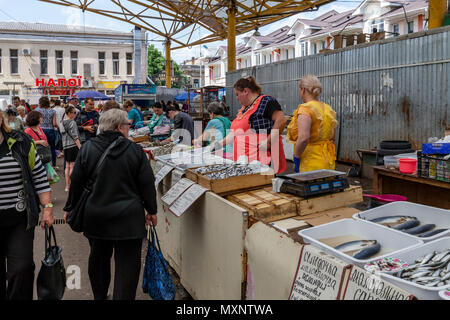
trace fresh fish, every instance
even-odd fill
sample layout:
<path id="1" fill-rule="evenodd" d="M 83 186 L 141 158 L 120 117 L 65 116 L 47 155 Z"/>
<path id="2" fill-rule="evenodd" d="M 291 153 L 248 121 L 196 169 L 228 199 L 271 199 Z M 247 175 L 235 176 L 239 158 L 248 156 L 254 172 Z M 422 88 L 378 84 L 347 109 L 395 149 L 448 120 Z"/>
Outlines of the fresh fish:
<path id="1" fill-rule="evenodd" d="M 417 218 L 416 217 L 406 216 L 386 216 L 388 217 L 383 217 L 377 218 L 370 220 L 369 221 L 380 224 L 390 227 L 396 226 L 411 220 L 417 220 Z"/>
<path id="2" fill-rule="evenodd" d="M 435 269 L 437 270 L 433 272 L 432 276 L 435 277 L 440 277 L 441 270 L 439 269 Z"/>
<path id="3" fill-rule="evenodd" d="M 435 228 L 435 224 L 427 224 L 423 225 L 420 225 L 416 227 L 412 228 L 407 228 L 403 230 L 402 231 L 406 233 L 414 235 L 423 233 Z"/>
<path id="4" fill-rule="evenodd" d="M 416 220 L 409 220 L 405 222 L 398 225 L 392 227 L 393 229 L 400 230 L 404 231 L 404 230 L 412 228 L 418 226 L 420 223 L 420 221 Z"/>
<path id="5" fill-rule="evenodd" d="M 414 274 L 409 278 L 413 279 L 416 279 L 424 277 L 430 273 L 429 271 L 421 271 L 423 272 L 418 272 Z"/>
<path id="6" fill-rule="evenodd" d="M 447 229 L 437 229 L 429 231 L 423 233 L 417 236 L 422 237 L 430 237 L 442 232 L 449 230 Z"/>
<path id="7" fill-rule="evenodd" d="M 440 287 L 445 285 L 445 282 L 441 282 L 436 286 Z"/>
<path id="8" fill-rule="evenodd" d="M 381 247 L 376 240 L 355 240 L 338 245 L 335 249 L 344 253 L 348 254 L 357 259 L 364 259 L 369 257 L 375 254 L 379 251 Z"/>
<path id="9" fill-rule="evenodd" d="M 446 250 L 446 251 L 440 253 L 436 255 L 432 258 L 432 261 L 437 262 L 439 262 L 450 253 L 450 250 Z"/>
<path id="10" fill-rule="evenodd" d="M 429 262 L 437 253 L 435 250 L 434 252 L 424 257 L 422 261 L 421 260 L 420 264 L 423 265 Z"/>
<path id="11" fill-rule="evenodd" d="M 433 287 L 439 284 L 440 282 L 440 280 L 435 280 L 435 281 L 425 284 L 424 285 L 424 286 L 429 287 Z"/>
<path id="12" fill-rule="evenodd" d="M 427 282 L 439 280 L 440 282 L 440 278 L 438 277 L 426 276 L 424 277 L 416 278 L 415 281 L 418 282 Z"/>
<path id="13" fill-rule="evenodd" d="M 447 273 L 443 278 L 442 276 L 441 280 L 444 281 L 450 280 L 450 273 Z"/>

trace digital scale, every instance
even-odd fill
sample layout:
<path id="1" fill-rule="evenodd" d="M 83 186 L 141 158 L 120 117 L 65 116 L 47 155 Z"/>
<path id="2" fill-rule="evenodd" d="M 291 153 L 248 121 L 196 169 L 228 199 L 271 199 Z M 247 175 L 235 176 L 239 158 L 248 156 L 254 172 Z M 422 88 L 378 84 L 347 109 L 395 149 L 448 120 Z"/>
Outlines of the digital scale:
<path id="1" fill-rule="evenodd" d="M 284 175 L 277 176 L 279 192 L 287 193 L 306 198 L 312 196 L 344 191 L 343 190 L 349 187 L 348 179 L 345 177 L 346 173 L 332 170 L 327 170 L 323 169 L 314 171 Z"/>

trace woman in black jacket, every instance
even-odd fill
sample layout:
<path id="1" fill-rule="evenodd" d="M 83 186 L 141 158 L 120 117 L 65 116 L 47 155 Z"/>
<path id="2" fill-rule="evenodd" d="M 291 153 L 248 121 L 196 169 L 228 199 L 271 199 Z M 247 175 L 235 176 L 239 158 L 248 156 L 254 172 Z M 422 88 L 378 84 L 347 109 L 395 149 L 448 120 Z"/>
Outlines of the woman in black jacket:
<path id="1" fill-rule="evenodd" d="M 88 238 L 91 248 L 88 272 L 95 300 L 106 300 L 111 277 L 110 262 L 114 250 L 115 268 L 113 300 L 134 300 L 140 274 L 142 241 L 146 234 L 145 224 L 151 223 L 156 226 L 157 220 L 156 216 L 157 210 L 154 176 L 147 157 L 140 146 L 127 139 L 130 125 L 126 111 L 116 109 L 112 109 L 101 114 L 99 126 L 99 135 L 83 144 L 80 150 L 74 166 L 68 198 L 64 211 L 70 212 L 79 200 L 86 182 L 92 175 L 101 156 L 108 146 L 116 140 L 121 139 L 106 159 L 97 176 L 90 195 L 87 200 L 83 227 L 84 235 Z"/>

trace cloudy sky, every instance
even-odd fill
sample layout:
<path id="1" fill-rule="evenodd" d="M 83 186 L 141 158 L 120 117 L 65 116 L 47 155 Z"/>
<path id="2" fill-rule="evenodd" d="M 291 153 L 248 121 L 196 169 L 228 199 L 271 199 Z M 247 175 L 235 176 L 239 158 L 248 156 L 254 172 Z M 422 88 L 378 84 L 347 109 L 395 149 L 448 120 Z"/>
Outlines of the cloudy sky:
<path id="1" fill-rule="evenodd" d="M 40 2 L 36 0 L 0 0 L 0 21 L 33 22 L 60 24 L 68 24 L 92 26 L 120 31 L 128 32 L 132 30 L 133 26 L 128 23 L 88 12 L 84 14 L 78 9 L 62 7 L 57 5 Z M 348 0 L 339 0 L 323 6 L 316 12 L 302 13 L 261 28 L 259 31 L 264 35 L 269 33 L 285 25 L 292 25 L 295 20 L 299 17 L 309 19 L 313 18 L 325 12 L 333 9 L 339 12 L 345 11 L 356 7 L 360 2 Z M 190 49 L 186 48 L 178 50 L 172 52 L 172 58 L 178 62 L 189 59 L 193 56 L 199 56 L 200 52 L 200 45 Z M 206 44 L 210 51 L 220 45 L 226 45 L 226 41 Z M 95 0 L 99 7 L 110 1 L 108 0 Z M 162 51 L 162 42 L 149 42 L 156 45 Z M 150 34 L 149 39 L 161 40 L 154 34 Z M 243 36 L 239 36 L 237 41 L 238 43 Z M 197 37 L 199 32 L 196 32 Z"/>

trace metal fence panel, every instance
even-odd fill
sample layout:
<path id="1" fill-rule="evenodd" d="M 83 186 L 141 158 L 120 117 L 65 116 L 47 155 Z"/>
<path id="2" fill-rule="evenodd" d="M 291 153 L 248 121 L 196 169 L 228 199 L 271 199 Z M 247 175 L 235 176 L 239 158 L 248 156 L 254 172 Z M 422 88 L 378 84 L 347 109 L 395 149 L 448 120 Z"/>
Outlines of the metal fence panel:
<path id="1" fill-rule="evenodd" d="M 253 75 L 262 87 L 264 93 L 274 96 L 280 103 L 285 114 L 291 115 L 300 103 L 298 88 L 298 80 L 305 74 L 315 74 L 321 80 L 323 88 L 321 100 L 331 105 L 338 115 L 339 126 L 338 133 L 338 160 L 358 162 L 357 148 L 376 148 L 381 140 L 409 140 L 415 149 L 420 149 L 429 137 L 442 137 L 445 129 L 450 127 L 450 26 L 442 28 L 359 45 L 326 53 L 282 61 L 265 65 L 242 69 L 227 73 L 226 83 L 227 89 L 227 101 L 230 105 L 233 117 L 240 108 L 235 97 L 233 86 L 238 79 L 244 76 Z"/>

